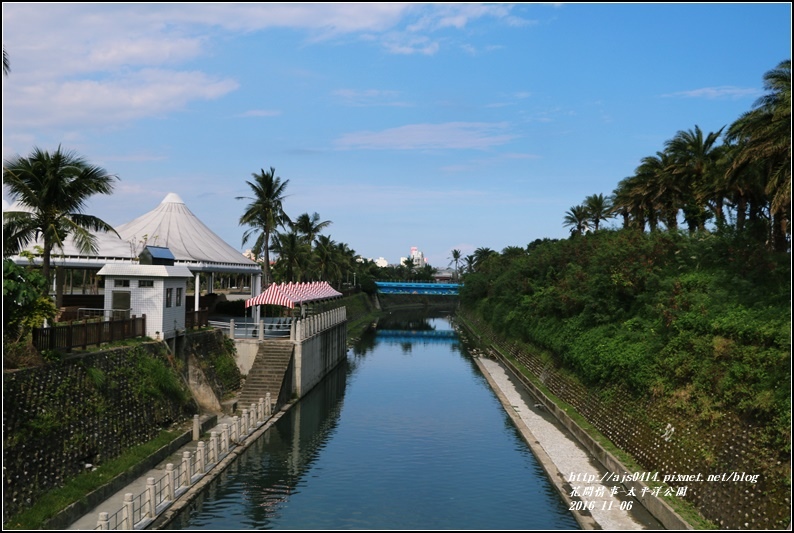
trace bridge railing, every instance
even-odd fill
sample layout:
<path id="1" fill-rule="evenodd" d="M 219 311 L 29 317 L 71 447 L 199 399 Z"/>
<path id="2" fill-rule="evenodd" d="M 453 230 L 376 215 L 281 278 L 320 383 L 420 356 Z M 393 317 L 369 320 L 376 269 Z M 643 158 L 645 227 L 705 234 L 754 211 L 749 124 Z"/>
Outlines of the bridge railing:
<path id="1" fill-rule="evenodd" d="M 375 284 L 379 293 L 388 294 L 416 294 L 439 295 L 457 295 L 462 284 L 454 283 L 422 282 L 394 282 L 376 281 Z"/>

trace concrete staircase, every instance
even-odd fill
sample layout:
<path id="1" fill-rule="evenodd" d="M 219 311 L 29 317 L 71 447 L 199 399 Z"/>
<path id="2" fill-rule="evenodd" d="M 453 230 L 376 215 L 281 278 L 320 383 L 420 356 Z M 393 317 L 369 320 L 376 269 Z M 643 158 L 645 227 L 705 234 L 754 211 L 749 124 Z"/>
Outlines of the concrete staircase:
<path id="1" fill-rule="evenodd" d="M 292 358 L 294 345 L 291 341 L 267 340 L 259 343 L 258 351 L 238 398 L 237 405 L 239 409 L 248 408 L 252 403 L 256 403 L 269 392 L 273 403 L 277 402 L 284 378 Z"/>

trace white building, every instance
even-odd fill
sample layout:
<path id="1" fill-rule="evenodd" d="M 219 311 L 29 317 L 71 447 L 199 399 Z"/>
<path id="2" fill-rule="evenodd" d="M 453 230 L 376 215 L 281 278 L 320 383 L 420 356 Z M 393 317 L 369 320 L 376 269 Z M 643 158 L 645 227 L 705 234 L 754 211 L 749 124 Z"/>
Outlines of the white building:
<path id="1" fill-rule="evenodd" d="M 113 310 L 114 315 L 121 314 L 139 316 L 146 315 L 146 335 L 152 338 L 170 339 L 185 331 L 185 299 L 187 284 L 192 275 L 186 266 L 149 265 L 145 264 L 106 264 L 97 274 L 105 277 L 104 310 Z"/>
<path id="2" fill-rule="evenodd" d="M 426 261 L 422 252 L 418 250 L 415 246 L 411 248 L 410 258 L 415 268 L 419 269 L 425 267 Z M 403 265 L 408 258 L 402 257 L 400 259 L 400 265 Z"/>
<path id="3" fill-rule="evenodd" d="M 214 273 L 231 273 L 250 276 L 251 296 L 260 294 L 262 266 L 225 242 L 193 214 L 177 194 L 169 193 L 156 208 L 127 223 L 116 227 L 117 234 L 98 232 L 94 234 L 97 240 L 97 252 L 86 254 L 78 249 L 71 235 L 65 241 L 63 247 L 53 251 L 53 266 L 74 269 L 96 270 L 110 264 L 135 265 L 141 248 L 149 244 L 168 248 L 175 259 L 174 264 L 188 268 L 194 280 L 194 287 L 200 287 L 200 275 L 205 275 L 210 293 L 214 284 Z M 30 261 L 25 257 L 17 255 L 10 257 L 18 264 L 27 265 Z M 10 211 L 23 211 L 28 210 L 17 202 L 6 210 Z M 34 253 L 36 245 L 42 245 L 39 240 L 27 245 L 27 250 Z M 193 294 L 195 310 L 199 308 L 199 290 Z M 34 264 L 41 265 L 40 253 L 34 260 Z"/>

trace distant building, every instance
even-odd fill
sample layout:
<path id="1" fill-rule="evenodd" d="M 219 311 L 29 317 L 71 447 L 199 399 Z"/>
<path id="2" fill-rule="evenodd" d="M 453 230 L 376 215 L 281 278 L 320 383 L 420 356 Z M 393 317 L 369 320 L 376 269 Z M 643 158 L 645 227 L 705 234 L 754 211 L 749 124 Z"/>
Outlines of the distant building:
<path id="1" fill-rule="evenodd" d="M 415 247 L 411 247 L 410 259 L 411 259 L 415 268 L 421 268 L 425 266 L 426 260 L 422 252 L 417 249 L 419 248 Z M 401 258 L 401 264 L 405 260 Z"/>

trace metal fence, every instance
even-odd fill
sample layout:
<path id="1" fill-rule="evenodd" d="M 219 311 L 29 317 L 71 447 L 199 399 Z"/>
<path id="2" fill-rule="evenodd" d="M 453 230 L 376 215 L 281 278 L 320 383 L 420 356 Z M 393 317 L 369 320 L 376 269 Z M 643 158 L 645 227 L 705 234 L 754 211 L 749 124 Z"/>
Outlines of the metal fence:
<path id="1" fill-rule="evenodd" d="M 228 322 L 220 321 L 209 321 L 208 325 L 221 330 L 230 338 L 259 338 L 260 329 L 263 333 L 262 338 L 289 338 L 293 319 L 290 317 L 281 317 L 279 318 L 265 318 L 257 322 L 243 320 L 239 321 L 233 319 Z"/>

